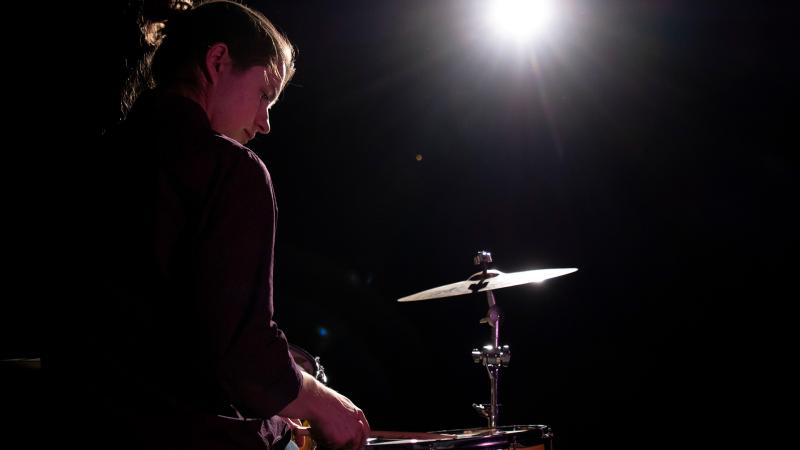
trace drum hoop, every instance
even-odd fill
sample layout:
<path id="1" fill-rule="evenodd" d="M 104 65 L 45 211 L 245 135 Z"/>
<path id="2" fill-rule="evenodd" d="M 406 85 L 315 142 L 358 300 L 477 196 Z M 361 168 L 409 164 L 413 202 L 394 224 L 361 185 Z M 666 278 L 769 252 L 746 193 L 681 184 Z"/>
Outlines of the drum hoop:
<path id="1" fill-rule="evenodd" d="M 513 425 L 499 427 L 495 429 L 486 428 L 458 429 L 445 430 L 432 432 L 441 435 L 452 435 L 452 438 L 420 439 L 402 439 L 395 441 L 380 441 L 371 443 L 366 447 L 399 447 L 406 450 L 434 450 L 457 449 L 461 448 L 472 449 L 480 447 L 500 449 L 505 445 L 511 444 L 511 448 L 521 448 L 548 442 L 552 440 L 553 435 L 549 427 L 545 425 Z"/>

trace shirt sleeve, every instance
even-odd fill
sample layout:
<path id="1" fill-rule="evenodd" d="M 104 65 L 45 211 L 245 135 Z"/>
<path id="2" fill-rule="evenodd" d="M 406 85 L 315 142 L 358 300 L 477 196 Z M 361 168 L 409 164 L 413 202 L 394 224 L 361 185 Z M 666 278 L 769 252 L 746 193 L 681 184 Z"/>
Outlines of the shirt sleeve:
<path id="1" fill-rule="evenodd" d="M 267 169 L 256 155 L 245 149 L 239 149 L 232 163 L 221 169 L 216 187 L 211 194 L 202 225 L 198 233 L 195 277 L 196 297 L 204 336 L 211 351 L 210 356 L 223 395 L 245 415 L 268 418 L 275 415 L 298 395 L 301 384 L 301 373 L 290 356 L 285 336 L 272 319 L 272 278 L 276 212 L 273 189 Z"/>

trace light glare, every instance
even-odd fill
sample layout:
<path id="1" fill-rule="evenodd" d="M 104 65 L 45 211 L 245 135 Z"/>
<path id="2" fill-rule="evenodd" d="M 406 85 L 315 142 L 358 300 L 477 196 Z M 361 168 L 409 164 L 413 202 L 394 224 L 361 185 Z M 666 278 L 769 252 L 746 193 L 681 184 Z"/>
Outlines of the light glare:
<path id="1" fill-rule="evenodd" d="M 551 1 L 545 0 L 493 0 L 489 6 L 489 21 L 498 32 L 512 37 L 520 41 L 524 41 L 545 31 L 554 18 L 554 9 Z"/>

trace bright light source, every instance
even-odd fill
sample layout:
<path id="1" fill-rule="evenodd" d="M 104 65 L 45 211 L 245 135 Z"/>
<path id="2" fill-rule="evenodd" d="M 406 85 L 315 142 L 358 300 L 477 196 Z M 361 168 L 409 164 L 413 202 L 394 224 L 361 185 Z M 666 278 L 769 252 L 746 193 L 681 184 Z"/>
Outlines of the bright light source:
<path id="1" fill-rule="evenodd" d="M 529 39 L 536 35 L 543 33 L 554 19 L 554 8 L 552 2 L 548 0 L 492 0 L 489 5 L 489 21 L 496 30 L 521 42 Z"/>

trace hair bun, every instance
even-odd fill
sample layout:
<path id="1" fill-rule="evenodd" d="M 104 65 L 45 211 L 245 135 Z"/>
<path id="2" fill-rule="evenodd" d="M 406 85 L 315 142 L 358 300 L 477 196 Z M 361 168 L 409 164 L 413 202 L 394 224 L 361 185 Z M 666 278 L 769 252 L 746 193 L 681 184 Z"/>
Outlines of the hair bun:
<path id="1" fill-rule="evenodd" d="M 147 21 L 165 21 L 193 8 L 195 2 L 192 0 L 143 0 L 142 15 Z"/>

